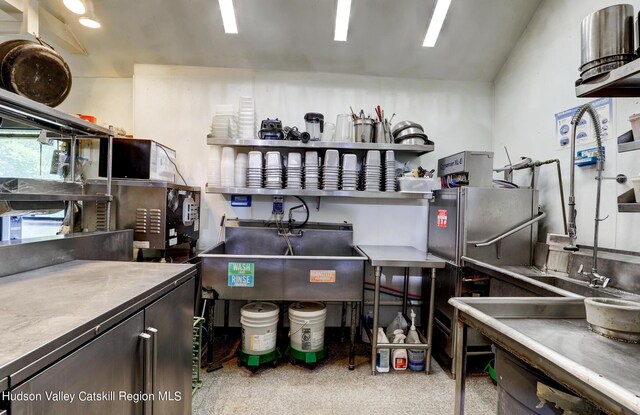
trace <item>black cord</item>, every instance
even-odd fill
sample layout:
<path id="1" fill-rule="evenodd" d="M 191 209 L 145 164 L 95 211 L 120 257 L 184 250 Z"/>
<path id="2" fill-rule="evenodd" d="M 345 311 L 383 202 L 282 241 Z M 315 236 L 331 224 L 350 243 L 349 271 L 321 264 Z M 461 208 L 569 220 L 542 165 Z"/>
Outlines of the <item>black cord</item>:
<path id="1" fill-rule="evenodd" d="M 305 220 L 301 225 L 293 226 L 295 228 L 300 228 L 304 227 L 307 223 L 310 217 L 310 212 L 308 207 L 304 200 L 301 197 L 297 196 L 292 196 L 298 199 L 304 206 L 306 213 L 306 218 Z"/>
<path id="2" fill-rule="evenodd" d="M 186 186 L 187 184 L 187 183 L 183 176 L 181 174 L 176 164 L 171 158 L 165 149 L 163 145 L 158 144 L 158 147 L 162 149 L 167 156 L 169 160 L 174 166 L 176 169 L 176 171 L 184 183 Z"/>

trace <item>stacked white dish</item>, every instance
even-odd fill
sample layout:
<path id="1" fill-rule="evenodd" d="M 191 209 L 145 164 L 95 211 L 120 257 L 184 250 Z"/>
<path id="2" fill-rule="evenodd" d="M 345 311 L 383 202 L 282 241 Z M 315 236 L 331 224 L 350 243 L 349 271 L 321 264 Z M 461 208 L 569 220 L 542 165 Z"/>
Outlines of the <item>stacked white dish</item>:
<path id="1" fill-rule="evenodd" d="M 234 116 L 233 107 L 231 104 L 219 104 L 221 105 L 216 105 L 215 114 L 213 117 L 211 126 L 210 131 L 213 136 L 219 138 L 228 138 L 230 133 L 229 128 L 230 120 Z"/>
<path id="2" fill-rule="evenodd" d="M 393 150 L 388 150 L 385 154 L 385 192 L 396 192 L 396 164 L 395 155 Z"/>
<path id="3" fill-rule="evenodd" d="M 207 185 L 211 187 L 221 187 L 221 148 L 218 146 L 211 146 L 211 152 L 208 163 L 207 172 Z"/>
<path id="4" fill-rule="evenodd" d="M 238 138 L 243 139 L 253 139 L 256 137 L 255 124 L 255 109 L 253 97 L 247 96 L 241 96 L 239 101 L 238 114 Z"/>
<path id="5" fill-rule="evenodd" d="M 247 154 L 243 153 L 239 153 L 236 157 L 235 162 L 235 187 L 241 188 L 245 188 L 247 183 L 247 176 L 248 158 Z"/>
<path id="6" fill-rule="evenodd" d="M 371 150 L 367 152 L 364 168 L 364 191 L 380 191 L 381 179 L 381 155 L 380 151 L 376 150 Z"/>
<path id="7" fill-rule="evenodd" d="M 286 172 L 287 181 L 286 188 L 289 189 L 302 189 L 302 160 L 301 153 L 291 152 L 288 156 Z"/>
<path id="8" fill-rule="evenodd" d="M 344 190 L 353 191 L 357 190 L 358 180 L 357 157 L 355 154 L 343 154 L 342 166 L 341 183 L 341 189 Z"/>
<path id="9" fill-rule="evenodd" d="M 315 151 L 307 151 L 305 154 L 304 179 L 304 184 L 305 189 L 311 189 L 315 190 L 319 189 L 319 178 L 320 174 L 319 169 L 319 164 L 318 153 Z"/>
<path id="10" fill-rule="evenodd" d="M 221 155 L 221 187 L 235 187 L 235 152 L 234 148 L 230 147 L 223 147 Z"/>
<path id="11" fill-rule="evenodd" d="M 282 164 L 280 152 L 276 151 L 271 151 L 266 153 L 265 176 L 265 188 L 270 189 L 282 189 Z"/>
<path id="12" fill-rule="evenodd" d="M 263 157 L 261 151 L 251 151 L 248 155 L 247 182 L 248 188 L 262 188 L 263 180 Z"/>
<path id="13" fill-rule="evenodd" d="M 340 179 L 339 175 L 340 171 L 339 158 L 339 154 L 338 150 L 330 149 L 326 151 L 323 169 L 322 180 L 323 189 L 332 191 L 334 190 L 338 190 Z"/>

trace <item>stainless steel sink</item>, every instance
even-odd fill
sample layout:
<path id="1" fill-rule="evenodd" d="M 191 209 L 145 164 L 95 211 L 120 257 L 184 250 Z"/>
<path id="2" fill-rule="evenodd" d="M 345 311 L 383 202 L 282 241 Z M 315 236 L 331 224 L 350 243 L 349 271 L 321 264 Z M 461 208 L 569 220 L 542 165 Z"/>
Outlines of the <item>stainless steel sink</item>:
<path id="1" fill-rule="evenodd" d="M 215 290 L 221 299 L 255 300 L 291 300 L 362 301 L 364 265 L 367 258 L 353 243 L 353 228 L 351 224 L 337 224 L 309 223 L 289 237 L 295 255 L 287 255 L 288 245 L 275 226 L 264 221 L 246 220 L 227 220 L 225 230 L 226 240 L 200 255 L 202 262 L 202 287 L 206 290 Z M 237 273 L 234 268 L 247 268 L 244 279 L 233 278 Z"/>
<path id="2" fill-rule="evenodd" d="M 588 283 L 561 277 L 549 276 L 529 276 L 529 278 L 539 281 L 557 288 L 587 297 L 603 297 L 614 298 L 622 296 L 612 290 L 589 287 Z"/>

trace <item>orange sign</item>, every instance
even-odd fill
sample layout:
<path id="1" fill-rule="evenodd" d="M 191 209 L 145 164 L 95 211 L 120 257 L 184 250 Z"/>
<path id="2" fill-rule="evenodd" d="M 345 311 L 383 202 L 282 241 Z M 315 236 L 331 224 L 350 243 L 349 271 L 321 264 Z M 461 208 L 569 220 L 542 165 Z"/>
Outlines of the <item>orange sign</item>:
<path id="1" fill-rule="evenodd" d="M 336 270 L 310 270 L 310 282 L 325 283 L 334 283 L 336 280 Z"/>

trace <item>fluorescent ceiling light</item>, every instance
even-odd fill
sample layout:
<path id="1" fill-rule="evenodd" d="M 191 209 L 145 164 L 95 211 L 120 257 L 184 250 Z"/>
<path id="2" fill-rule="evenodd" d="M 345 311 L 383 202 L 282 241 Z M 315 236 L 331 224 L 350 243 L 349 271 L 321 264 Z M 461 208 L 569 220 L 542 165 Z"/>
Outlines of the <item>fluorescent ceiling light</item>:
<path id="1" fill-rule="evenodd" d="M 237 34 L 238 32 L 237 24 L 232 0 L 218 0 L 223 22 L 225 33 L 230 34 Z"/>
<path id="2" fill-rule="evenodd" d="M 82 17 L 79 19 L 79 23 L 86 27 L 94 29 L 100 28 L 101 24 L 96 20 L 92 18 L 86 17 Z"/>
<path id="3" fill-rule="evenodd" d="M 63 4 L 64 4 L 66 8 L 73 12 L 73 13 L 81 15 L 85 13 L 86 12 L 86 8 L 82 0 L 63 0 Z"/>
<path id="4" fill-rule="evenodd" d="M 346 41 L 347 37 L 349 21 L 351 4 L 351 0 L 338 0 L 337 7 L 335 28 L 334 41 Z"/>
<path id="5" fill-rule="evenodd" d="M 440 32 L 451 2 L 451 0 L 437 0 L 437 2 L 422 46 L 425 47 L 434 47 L 438 38 Z"/>

